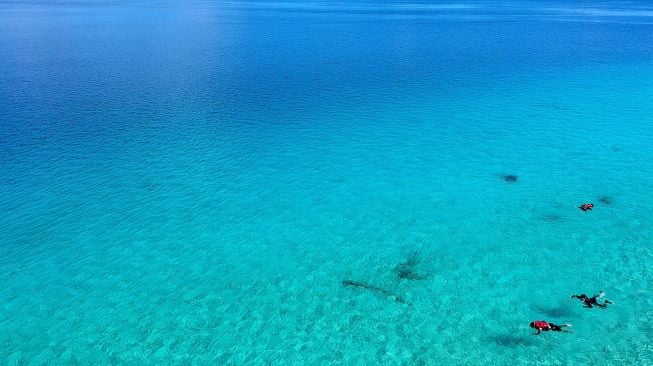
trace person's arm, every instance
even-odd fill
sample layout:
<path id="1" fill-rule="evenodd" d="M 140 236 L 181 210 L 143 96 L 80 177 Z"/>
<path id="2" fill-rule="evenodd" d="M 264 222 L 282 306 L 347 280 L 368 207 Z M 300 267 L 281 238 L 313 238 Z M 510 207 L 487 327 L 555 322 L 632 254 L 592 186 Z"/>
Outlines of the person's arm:
<path id="1" fill-rule="evenodd" d="M 537 333 L 533 335 L 539 335 L 541 332 L 542 328 L 537 328 Z"/>

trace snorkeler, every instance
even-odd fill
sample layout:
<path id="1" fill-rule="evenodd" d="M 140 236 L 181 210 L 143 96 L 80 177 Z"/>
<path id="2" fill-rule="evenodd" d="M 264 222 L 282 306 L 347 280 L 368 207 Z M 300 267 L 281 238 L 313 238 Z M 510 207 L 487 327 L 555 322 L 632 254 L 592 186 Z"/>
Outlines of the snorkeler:
<path id="1" fill-rule="evenodd" d="M 590 203 L 585 203 L 583 204 L 578 208 L 585 212 L 588 211 L 592 210 L 592 209 L 594 206 L 594 204 Z"/>
<path id="2" fill-rule="evenodd" d="M 537 333 L 534 335 L 538 335 L 543 331 L 553 331 L 568 332 L 572 332 L 569 330 L 564 330 L 561 328 L 566 327 L 570 327 L 573 325 L 569 324 L 555 325 L 555 324 L 547 322 L 548 321 L 538 320 L 540 321 L 535 321 L 530 323 L 530 327 L 536 329 L 537 329 Z"/>
<path id="3" fill-rule="evenodd" d="M 588 308 L 592 308 L 594 304 L 595 305 L 601 308 L 606 308 L 608 304 L 613 304 L 608 300 L 606 299 L 603 304 L 601 304 L 597 301 L 606 295 L 603 291 L 599 291 L 599 293 L 598 294 L 593 296 L 594 297 L 589 297 L 585 294 L 577 295 L 573 295 L 569 298 L 576 298 L 582 301 L 584 305 L 584 306 Z"/>

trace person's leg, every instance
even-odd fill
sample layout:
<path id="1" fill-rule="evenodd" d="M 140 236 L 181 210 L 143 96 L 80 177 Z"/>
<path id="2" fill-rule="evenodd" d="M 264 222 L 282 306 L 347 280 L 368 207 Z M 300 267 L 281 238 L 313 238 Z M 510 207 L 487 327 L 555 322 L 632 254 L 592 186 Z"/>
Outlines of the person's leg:
<path id="1" fill-rule="evenodd" d="M 602 308 L 606 308 L 608 304 L 611 304 L 611 302 L 607 300 L 605 300 L 603 304 L 597 303 L 596 305 Z"/>
<path id="2" fill-rule="evenodd" d="M 557 325 L 550 323 L 549 323 L 551 326 L 551 330 L 555 331 L 566 332 L 572 332 L 569 330 L 561 329 L 564 327 L 571 327 L 571 324 L 567 324 Z"/>

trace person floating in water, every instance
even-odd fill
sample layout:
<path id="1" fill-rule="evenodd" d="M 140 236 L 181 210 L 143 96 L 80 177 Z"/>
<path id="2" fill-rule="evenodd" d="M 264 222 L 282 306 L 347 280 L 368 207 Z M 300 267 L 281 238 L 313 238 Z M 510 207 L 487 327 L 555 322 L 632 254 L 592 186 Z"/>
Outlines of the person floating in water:
<path id="1" fill-rule="evenodd" d="M 596 306 L 597 306 L 601 308 L 606 308 L 608 304 L 612 304 L 611 302 L 606 299 L 603 304 L 602 304 L 597 301 L 606 295 L 603 291 L 599 291 L 599 293 L 598 294 L 593 296 L 594 297 L 589 297 L 585 294 L 577 295 L 573 295 L 569 298 L 576 298 L 583 302 L 584 306 L 588 308 L 592 308 L 594 304 Z"/>
<path id="2" fill-rule="evenodd" d="M 578 208 L 585 212 L 588 211 L 592 210 L 592 209 L 594 206 L 594 204 L 590 203 L 585 203 L 583 204 Z"/>
<path id="3" fill-rule="evenodd" d="M 556 325 L 554 324 L 546 321 L 540 320 L 536 320 L 538 321 L 531 322 L 530 325 L 531 328 L 537 329 L 537 331 L 536 335 L 538 335 L 543 331 L 553 331 L 568 332 L 572 332 L 569 330 L 565 330 L 561 328 L 566 327 L 570 327 L 573 325 L 569 324 Z"/>

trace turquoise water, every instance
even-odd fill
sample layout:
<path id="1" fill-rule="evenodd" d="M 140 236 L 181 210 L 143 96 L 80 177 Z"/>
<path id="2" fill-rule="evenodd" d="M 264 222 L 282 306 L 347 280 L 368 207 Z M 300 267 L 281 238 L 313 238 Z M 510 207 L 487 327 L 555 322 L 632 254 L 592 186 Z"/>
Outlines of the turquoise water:
<path id="1" fill-rule="evenodd" d="M 255 2 L 4 2 L 0 2 L 0 259 L 0 358 L 3 364 L 209 364 L 213 365 L 364 364 L 412 365 L 579 364 L 653 364 L 653 221 L 650 217 L 653 170 L 653 9 L 642 3 L 471 2 L 431 5 L 425 3 Z M 585 309 L 569 295 L 604 290 L 615 304 L 605 309 Z M 573 324 L 574 333 L 532 335 L 527 323 L 537 319 Z M 345 279 L 383 288 L 386 293 L 341 285 Z M 400 278 L 399 269 L 412 259 L 414 279 Z M 576 209 L 584 201 L 597 204 L 591 213 Z M 504 182 L 505 174 L 518 175 L 517 183 Z"/>

